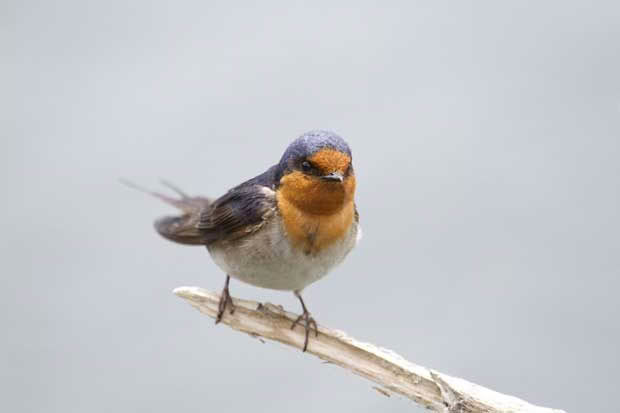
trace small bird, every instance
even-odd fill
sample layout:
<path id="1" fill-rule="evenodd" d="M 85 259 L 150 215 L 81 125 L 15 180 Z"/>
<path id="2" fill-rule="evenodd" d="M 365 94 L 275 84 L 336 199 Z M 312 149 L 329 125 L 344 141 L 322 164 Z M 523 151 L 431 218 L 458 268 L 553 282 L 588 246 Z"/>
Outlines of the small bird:
<path id="1" fill-rule="evenodd" d="M 278 162 L 263 173 L 231 189 L 222 196 L 214 200 L 202 197 L 190 197 L 172 185 L 164 183 L 179 194 L 179 199 L 156 193 L 152 194 L 180 209 L 184 213 L 179 216 L 168 216 L 157 220 L 154 225 L 158 233 L 169 240 L 188 245 L 205 245 L 214 261 L 227 275 L 220 299 L 216 323 L 220 322 L 227 308 L 232 315 L 235 309 L 229 290 L 230 277 L 255 286 L 277 290 L 292 291 L 300 301 L 303 312 L 292 324 L 291 329 L 301 323 L 305 329 L 304 352 L 307 348 L 311 328 L 318 335 L 317 323 L 311 316 L 300 293 L 305 287 L 322 278 L 335 266 L 343 261 L 361 238 L 359 216 L 354 199 L 356 184 L 351 151 L 347 143 L 337 134 L 322 130 L 314 130 L 304 134 L 290 144 Z"/>

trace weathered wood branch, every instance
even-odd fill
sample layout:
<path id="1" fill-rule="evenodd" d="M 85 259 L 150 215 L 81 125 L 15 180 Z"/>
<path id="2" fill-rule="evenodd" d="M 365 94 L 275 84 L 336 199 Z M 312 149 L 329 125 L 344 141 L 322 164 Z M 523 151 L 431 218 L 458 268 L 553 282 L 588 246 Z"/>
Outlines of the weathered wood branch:
<path id="1" fill-rule="evenodd" d="M 374 388 L 386 395 L 393 393 L 400 394 L 433 411 L 445 413 L 465 412 L 470 413 L 515 413 L 519 412 L 538 413 L 564 413 L 560 410 L 535 406 L 515 397 L 502 394 L 455 377 L 450 376 L 413 364 L 393 352 L 368 343 L 360 342 L 348 336 L 343 332 L 319 326 L 319 337 L 312 335 L 307 352 L 370 380 L 379 385 Z M 237 310 L 231 315 L 227 310 L 221 322 L 228 325 L 232 328 L 250 335 L 280 342 L 301 349 L 304 341 L 304 328 L 290 329 L 292 321 L 296 319 L 296 315 L 285 311 L 279 306 L 238 299 L 233 299 Z M 185 299 L 202 313 L 215 319 L 218 309 L 219 294 L 196 287 L 181 287 L 174 290 L 175 294 Z"/>

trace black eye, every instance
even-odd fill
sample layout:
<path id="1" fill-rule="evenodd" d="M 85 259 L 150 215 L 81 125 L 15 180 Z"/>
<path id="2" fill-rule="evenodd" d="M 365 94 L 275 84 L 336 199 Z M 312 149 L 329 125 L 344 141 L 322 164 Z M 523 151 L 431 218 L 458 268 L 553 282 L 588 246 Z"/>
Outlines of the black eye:
<path id="1" fill-rule="evenodd" d="M 308 172 L 312 170 L 312 166 L 310 162 L 306 161 L 303 161 L 301 164 L 302 170 L 306 172 Z"/>

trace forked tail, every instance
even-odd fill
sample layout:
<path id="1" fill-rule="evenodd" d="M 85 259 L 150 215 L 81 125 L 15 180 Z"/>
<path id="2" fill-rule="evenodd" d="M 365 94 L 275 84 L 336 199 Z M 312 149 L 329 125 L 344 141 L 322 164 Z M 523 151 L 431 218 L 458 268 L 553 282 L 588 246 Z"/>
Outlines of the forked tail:
<path id="1" fill-rule="evenodd" d="M 204 245 L 203 239 L 197 227 L 202 211 L 211 205 L 211 200 L 204 197 L 191 197 L 186 194 L 175 186 L 165 181 L 161 183 L 171 189 L 178 194 L 179 198 L 174 198 L 169 196 L 145 189 L 127 180 L 121 179 L 122 183 L 131 188 L 151 195 L 181 210 L 184 214 L 175 216 L 165 216 L 156 220 L 154 226 L 158 233 L 166 239 L 179 243 L 189 245 Z"/>

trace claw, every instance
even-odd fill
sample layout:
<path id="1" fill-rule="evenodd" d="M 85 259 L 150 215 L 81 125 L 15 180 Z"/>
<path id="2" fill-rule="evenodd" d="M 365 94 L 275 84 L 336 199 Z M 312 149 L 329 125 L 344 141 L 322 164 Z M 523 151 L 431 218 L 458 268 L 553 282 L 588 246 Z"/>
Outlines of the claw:
<path id="1" fill-rule="evenodd" d="M 310 313 L 309 313 L 301 296 L 296 290 L 295 294 L 299 299 L 302 305 L 303 313 L 299 316 L 298 316 L 291 326 L 292 331 L 296 326 L 298 324 L 303 320 L 303 326 L 305 329 L 305 334 L 304 345 L 302 351 L 306 352 L 309 340 L 309 333 L 314 327 L 315 337 L 318 337 L 318 327 L 316 321 L 312 318 Z"/>
<path id="2" fill-rule="evenodd" d="M 230 276 L 227 276 L 225 284 L 221 294 L 218 306 L 218 313 L 216 317 L 215 324 L 218 324 L 221 320 L 225 311 L 227 306 L 229 307 L 229 312 L 231 315 L 234 314 L 235 308 L 231 297 L 229 293 L 229 289 L 228 287 L 230 279 Z"/>

